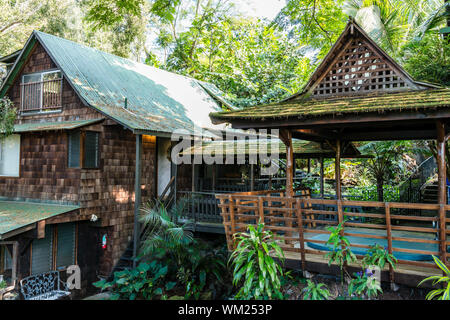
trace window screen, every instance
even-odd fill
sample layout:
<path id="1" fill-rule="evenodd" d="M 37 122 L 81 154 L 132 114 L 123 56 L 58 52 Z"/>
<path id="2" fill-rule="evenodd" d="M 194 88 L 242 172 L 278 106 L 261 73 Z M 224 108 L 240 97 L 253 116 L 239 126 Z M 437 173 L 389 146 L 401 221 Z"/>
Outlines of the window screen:
<path id="1" fill-rule="evenodd" d="M 68 166 L 72 168 L 76 168 L 80 167 L 80 131 L 74 131 L 70 133 L 69 132 L 68 147 Z"/>
<path id="2" fill-rule="evenodd" d="M 53 233 L 53 226 L 45 226 L 45 238 L 41 239 L 37 239 L 33 240 L 32 245 L 32 261 L 31 274 L 33 275 L 43 273 L 52 270 L 52 255 Z"/>
<path id="3" fill-rule="evenodd" d="M 85 149 L 84 156 L 85 154 L 84 163 L 84 167 L 87 168 L 97 168 L 98 166 L 98 134 L 99 133 L 95 132 L 86 131 L 85 134 Z"/>
<path id="4" fill-rule="evenodd" d="M 56 265 L 57 269 L 66 267 L 75 263 L 75 243 L 76 239 L 75 236 L 75 232 L 76 228 L 74 223 L 64 223 L 58 225 L 57 230 L 57 250 Z"/>

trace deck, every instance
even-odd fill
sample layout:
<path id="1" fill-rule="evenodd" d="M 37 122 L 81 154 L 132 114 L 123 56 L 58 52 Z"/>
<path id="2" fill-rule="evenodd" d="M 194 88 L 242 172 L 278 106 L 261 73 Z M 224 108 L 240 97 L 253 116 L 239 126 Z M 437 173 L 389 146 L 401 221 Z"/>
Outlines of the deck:
<path id="1" fill-rule="evenodd" d="M 439 272 L 432 259 L 432 255 L 437 256 L 448 265 L 450 238 L 449 217 L 450 205 L 336 200 L 312 199 L 306 190 L 299 190 L 294 197 L 287 197 L 283 191 L 262 191 L 228 194 L 217 194 L 229 249 L 234 248 L 233 234 L 247 230 L 248 225 L 263 221 L 266 228 L 275 234 L 290 264 L 297 262 L 297 266 L 304 270 L 310 270 L 313 265 L 320 269 L 320 264 L 326 264 L 324 256 L 329 249 L 326 244 L 330 232 L 325 228 L 349 219 L 344 224 L 344 235 L 349 239 L 351 248 L 359 259 L 363 257 L 369 247 L 376 243 L 383 246 L 398 259 L 397 270 L 387 269 L 388 279 L 399 283 L 404 282 L 404 275 L 421 278 Z"/>

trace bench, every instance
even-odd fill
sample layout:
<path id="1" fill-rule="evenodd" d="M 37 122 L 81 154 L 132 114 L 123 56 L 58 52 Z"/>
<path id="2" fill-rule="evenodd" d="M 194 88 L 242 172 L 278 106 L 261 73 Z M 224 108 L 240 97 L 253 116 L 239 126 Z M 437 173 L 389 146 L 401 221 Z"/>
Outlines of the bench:
<path id="1" fill-rule="evenodd" d="M 20 281 L 21 288 L 21 292 L 25 300 L 57 300 L 70 295 L 70 291 L 66 287 L 65 283 L 60 280 L 60 276 L 58 271 L 51 271 L 44 273 L 30 276 L 25 278 Z M 61 290 L 61 283 L 62 285 L 65 290 Z"/>

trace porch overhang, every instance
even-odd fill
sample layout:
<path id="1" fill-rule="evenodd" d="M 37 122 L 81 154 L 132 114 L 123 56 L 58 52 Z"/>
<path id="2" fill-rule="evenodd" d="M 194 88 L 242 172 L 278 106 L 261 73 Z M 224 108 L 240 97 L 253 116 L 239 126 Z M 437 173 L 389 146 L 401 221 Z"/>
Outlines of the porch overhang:
<path id="1" fill-rule="evenodd" d="M 14 125 L 14 132 L 17 133 L 32 132 L 45 131 L 66 130 L 70 130 L 98 123 L 104 120 L 102 117 L 98 119 L 84 120 L 72 121 L 50 122 L 23 123 Z"/>
<path id="2" fill-rule="evenodd" d="M 60 215 L 66 213 L 73 212 L 81 208 L 79 206 L 71 205 L 64 205 L 40 203 L 13 201 L 0 201 L 0 240 L 4 240 L 13 236 L 30 230 L 36 228 L 37 223 Z"/>

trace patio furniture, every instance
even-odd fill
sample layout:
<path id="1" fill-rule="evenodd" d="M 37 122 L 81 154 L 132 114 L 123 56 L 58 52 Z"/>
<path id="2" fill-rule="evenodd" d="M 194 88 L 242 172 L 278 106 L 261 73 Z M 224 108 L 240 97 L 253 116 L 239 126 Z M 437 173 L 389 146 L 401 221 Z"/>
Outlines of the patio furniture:
<path id="1" fill-rule="evenodd" d="M 60 276 L 58 271 L 51 271 L 44 273 L 30 276 L 25 278 L 20 281 L 21 287 L 21 292 L 25 300 L 57 300 L 70 295 L 70 292 L 67 288 L 65 283 L 60 280 Z M 61 283 L 63 286 L 64 291 L 61 288 Z"/>

